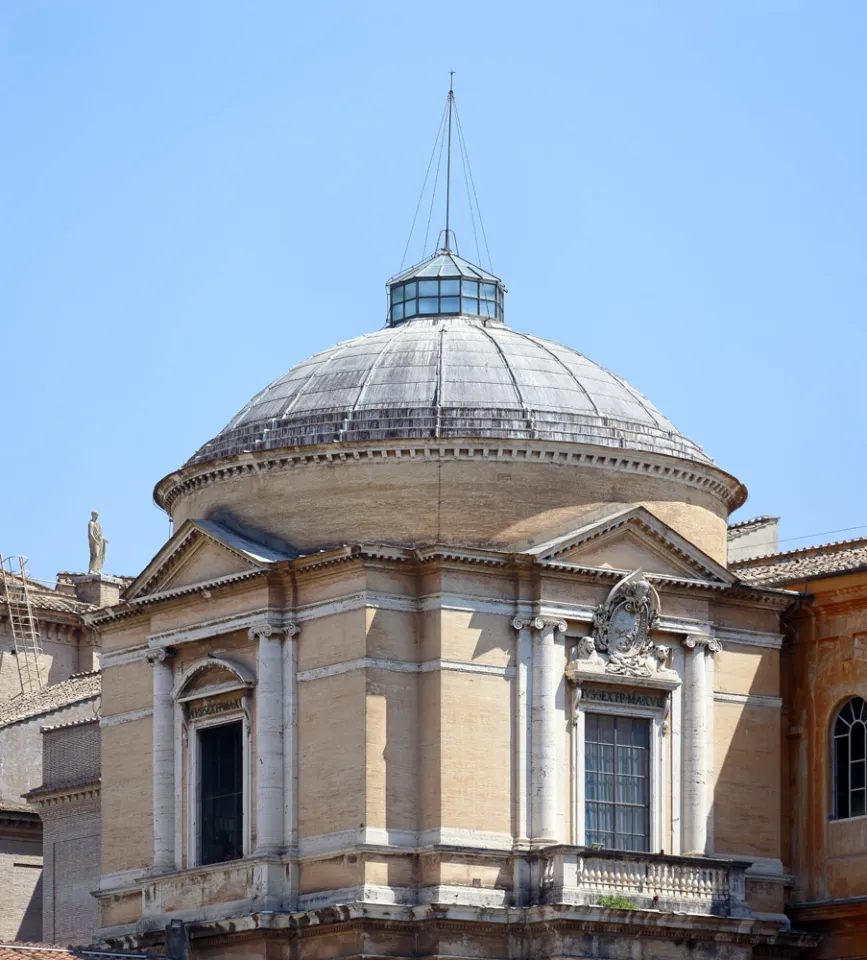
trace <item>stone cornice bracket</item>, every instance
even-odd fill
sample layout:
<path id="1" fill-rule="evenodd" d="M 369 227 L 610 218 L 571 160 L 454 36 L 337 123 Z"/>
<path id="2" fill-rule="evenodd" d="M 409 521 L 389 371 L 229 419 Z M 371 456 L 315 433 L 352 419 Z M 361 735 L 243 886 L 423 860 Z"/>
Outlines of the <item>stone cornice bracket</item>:
<path id="1" fill-rule="evenodd" d="M 148 651 L 145 657 L 146 661 L 152 666 L 158 663 L 163 663 L 176 655 L 176 650 L 170 646 L 163 648 L 156 648 Z"/>
<path id="2" fill-rule="evenodd" d="M 697 647 L 704 648 L 704 651 L 712 656 L 722 651 L 722 644 L 718 639 L 705 635 L 693 634 L 686 636 L 683 642 L 685 647 L 691 650 Z"/>
<path id="3" fill-rule="evenodd" d="M 558 619 L 539 617 L 527 618 L 515 617 L 512 621 L 513 629 L 520 630 L 525 627 L 529 627 L 535 630 L 540 631 L 547 627 L 552 627 L 558 632 L 565 633 L 567 629 L 566 621 Z"/>

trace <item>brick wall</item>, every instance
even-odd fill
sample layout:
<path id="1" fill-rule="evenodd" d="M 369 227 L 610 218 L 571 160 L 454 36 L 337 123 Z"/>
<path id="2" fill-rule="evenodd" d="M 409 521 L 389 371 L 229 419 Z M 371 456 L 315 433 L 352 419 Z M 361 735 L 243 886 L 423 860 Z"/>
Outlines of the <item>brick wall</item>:
<path id="1" fill-rule="evenodd" d="M 44 867 L 43 912 L 43 939 L 48 942 L 67 944 L 90 944 L 98 926 L 98 904 L 91 894 L 100 884 L 100 798 L 95 788 L 79 790 L 71 787 L 60 796 L 55 795 L 42 803 Z M 98 719 L 92 718 L 77 723 L 45 729 L 43 733 L 43 786 L 56 788 L 98 780 L 100 773 L 100 728 Z"/>
<path id="2" fill-rule="evenodd" d="M 17 940 L 40 940 L 42 933 L 42 852 L 39 832 L 34 830 L 32 839 L 21 836 L 18 830 L 7 830 L 0 819 L 0 876 L 2 883 L 0 894 L 0 941 Z"/>
<path id="3" fill-rule="evenodd" d="M 81 781 L 87 779 L 97 779 L 100 775 L 100 729 L 98 720 L 94 718 L 69 726 L 52 729 L 48 728 L 43 731 L 43 785 L 48 786 L 59 785 Z"/>
<path id="4" fill-rule="evenodd" d="M 42 937 L 47 942 L 62 944 L 90 944 L 94 939 L 98 925 L 98 904 L 90 892 L 98 888 L 100 877 L 100 799 L 91 797 L 45 806 L 41 811 L 43 819 L 44 873 L 43 906 L 44 916 Z"/>

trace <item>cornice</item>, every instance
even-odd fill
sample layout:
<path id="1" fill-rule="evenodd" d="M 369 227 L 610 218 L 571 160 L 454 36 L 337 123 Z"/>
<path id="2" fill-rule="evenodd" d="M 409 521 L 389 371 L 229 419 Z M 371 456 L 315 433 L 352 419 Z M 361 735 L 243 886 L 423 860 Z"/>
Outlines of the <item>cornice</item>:
<path id="1" fill-rule="evenodd" d="M 717 467 L 659 454 L 625 450 L 619 453 L 609 448 L 569 443 L 520 441 L 495 443 L 477 438 L 455 439 L 437 441 L 387 441 L 371 445 L 346 443 L 286 448 L 241 454 L 197 465 L 188 465 L 164 478 L 155 486 L 154 499 L 158 506 L 170 513 L 174 504 L 180 497 L 213 484 L 276 471 L 359 463 L 383 463 L 403 460 L 427 462 L 457 461 L 534 462 L 560 466 L 602 469 L 669 480 L 713 493 L 731 512 L 746 500 L 746 489 L 740 482 Z"/>
<path id="2" fill-rule="evenodd" d="M 97 625 L 130 617 L 143 613 L 142 608 L 163 601 L 173 600 L 183 596 L 193 595 L 219 589 L 268 574 L 268 567 L 235 573 L 205 581 L 155 593 L 125 601 L 115 606 L 104 608 L 93 614 L 87 615 L 85 622 L 89 625 Z"/>
<path id="3" fill-rule="evenodd" d="M 28 801 L 38 808 L 44 808 L 64 805 L 86 800 L 99 798 L 101 794 L 101 778 L 89 778 L 88 779 L 65 784 L 40 786 L 26 794 Z"/>
<path id="4" fill-rule="evenodd" d="M 298 573 L 309 573 L 350 563 L 372 561 L 399 564 L 427 564 L 446 563 L 492 569 L 520 568 L 552 573 L 586 582 L 600 581 L 606 584 L 616 582 L 631 571 L 569 563 L 543 560 L 528 554 L 506 553 L 469 548 L 453 548 L 443 545 L 415 548 L 363 543 L 336 548 L 288 561 L 288 568 Z M 659 589 L 715 594 L 782 611 L 789 607 L 799 596 L 796 592 L 777 588 L 756 587 L 739 582 L 733 584 L 660 574 L 647 574 L 647 578 Z M 88 624 L 105 624 L 141 613 L 143 607 L 174 599 L 232 586 L 236 583 L 267 575 L 274 565 L 260 569 L 237 573 L 123 602 L 115 607 L 106 608 L 88 617 Z"/>

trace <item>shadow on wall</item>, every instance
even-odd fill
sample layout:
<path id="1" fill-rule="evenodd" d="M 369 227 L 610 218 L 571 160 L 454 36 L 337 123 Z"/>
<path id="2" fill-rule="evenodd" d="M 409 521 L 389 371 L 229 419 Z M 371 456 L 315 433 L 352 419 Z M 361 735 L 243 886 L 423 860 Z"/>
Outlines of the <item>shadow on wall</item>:
<path id="1" fill-rule="evenodd" d="M 758 651 L 729 645 L 716 659 L 714 674 L 714 693 L 743 692 L 745 678 L 753 671 L 748 688 L 749 696 L 758 698 L 754 703 L 737 703 L 714 699 L 714 763 L 716 774 L 708 827 L 709 844 L 714 853 L 746 860 L 788 860 L 787 852 L 783 849 L 781 791 L 786 777 L 785 746 L 782 734 L 783 714 L 777 703 L 780 674 L 774 651 Z M 784 908 L 784 889 L 781 883 L 748 878 L 747 894 L 753 911 L 779 914 Z M 733 657 L 744 658 L 741 662 L 732 661 Z"/>
<path id="2" fill-rule="evenodd" d="M 34 874 L 38 872 L 38 876 L 15 938 L 21 941 L 43 941 L 43 911 L 42 904 L 43 878 L 42 867 L 26 864 L 14 864 L 14 872 L 25 871 Z M 20 878 L 13 876 L 13 883 Z"/>

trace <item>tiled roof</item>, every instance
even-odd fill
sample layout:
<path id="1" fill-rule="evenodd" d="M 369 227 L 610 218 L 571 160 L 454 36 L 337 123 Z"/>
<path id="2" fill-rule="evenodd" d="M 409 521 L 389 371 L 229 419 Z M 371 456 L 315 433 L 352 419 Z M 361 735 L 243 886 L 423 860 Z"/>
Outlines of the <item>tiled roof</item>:
<path id="1" fill-rule="evenodd" d="M 90 673 L 77 674 L 62 682 L 50 685 L 37 692 L 26 694 L 0 705 L 0 727 L 19 721 L 51 712 L 76 703 L 93 698 L 99 695 L 101 687 L 101 679 L 98 670 Z"/>
<path id="2" fill-rule="evenodd" d="M 89 718 L 83 718 L 41 727 L 43 733 L 90 724 L 99 723 L 99 717 L 91 717 Z"/>
<path id="3" fill-rule="evenodd" d="M 44 586 L 27 577 L 27 586 L 33 608 L 69 613 L 81 614 L 95 608 L 94 606 Z M 5 592 L 0 585 L 0 597 L 5 607 Z M 13 579 L 21 581 L 21 577 L 13 576 Z"/>
<path id="4" fill-rule="evenodd" d="M 14 942 L 12 943 L 0 943 L 0 960 L 63 960 L 67 958 L 87 958 L 87 960 L 112 960 L 112 958 L 148 958 L 162 956 L 154 953 L 128 952 L 121 952 L 95 947 L 65 947 L 51 944 Z"/>
<path id="5" fill-rule="evenodd" d="M 730 565 L 731 570 L 742 580 L 753 585 L 773 586 L 847 573 L 867 567 L 867 537 L 847 540 L 798 549 L 782 553 L 735 562 Z"/>
<path id="6" fill-rule="evenodd" d="M 7 813 L 35 813 L 32 807 L 21 803 L 4 800 L 0 797 L 0 814 Z"/>
<path id="7" fill-rule="evenodd" d="M 753 526 L 763 525 L 767 523 L 779 520 L 781 518 L 767 515 L 761 515 L 752 518 L 729 524 L 727 529 L 730 531 L 744 529 Z"/>

